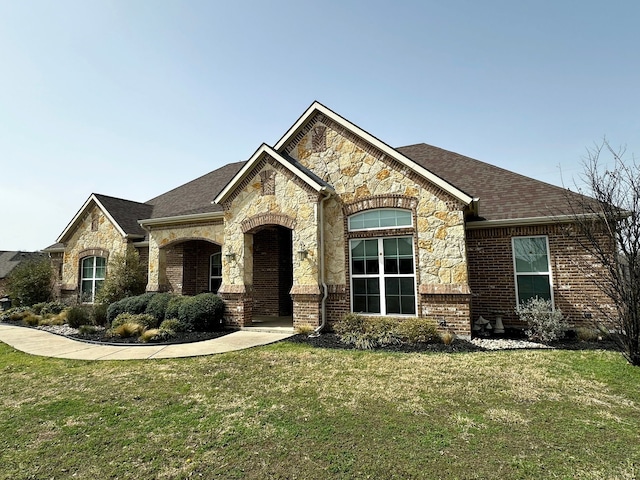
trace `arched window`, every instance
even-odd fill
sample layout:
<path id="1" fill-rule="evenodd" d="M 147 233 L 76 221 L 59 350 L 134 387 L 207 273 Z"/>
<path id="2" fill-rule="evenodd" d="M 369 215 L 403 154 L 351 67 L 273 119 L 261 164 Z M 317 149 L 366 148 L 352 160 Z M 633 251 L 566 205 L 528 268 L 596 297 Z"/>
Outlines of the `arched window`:
<path id="1" fill-rule="evenodd" d="M 386 315 L 394 314 L 405 315 L 415 315 L 417 310 L 416 297 L 414 247 L 413 236 L 395 236 L 391 230 L 386 236 L 384 230 L 412 226 L 412 216 L 410 211 L 397 209 L 378 209 L 355 214 L 349 217 L 349 227 L 350 231 L 373 230 L 380 230 L 379 235 L 365 238 L 350 239 L 350 250 L 351 307 L 353 312 Z"/>
<path id="2" fill-rule="evenodd" d="M 209 290 L 212 292 L 217 293 L 221 285 L 222 281 L 222 271 L 221 252 L 211 254 L 210 259 L 210 279 Z"/>
<path id="3" fill-rule="evenodd" d="M 98 293 L 103 284 L 106 273 L 106 260 L 104 257 L 92 256 L 83 259 L 81 265 L 81 301 L 84 303 L 94 303 L 96 294 Z"/>
<path id="4" fill-rule="evenodd" d="M 349 231 L 384 229 L 399 227 L 412 227 L 412 215 L 410 210 L 386 208 L 382 209 L 369 210 L 349 216 Z"/>

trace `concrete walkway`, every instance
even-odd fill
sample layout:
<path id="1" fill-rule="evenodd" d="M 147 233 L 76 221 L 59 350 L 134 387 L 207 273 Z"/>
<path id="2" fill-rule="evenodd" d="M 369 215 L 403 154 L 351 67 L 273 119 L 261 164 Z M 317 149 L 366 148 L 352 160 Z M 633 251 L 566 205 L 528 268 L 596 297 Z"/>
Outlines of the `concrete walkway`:
<path id="1" fill-rule="evenodd" d="M 256 331 L 242 330 L 214 339 L 199 342 L 170 345 L 125 345 L 119 346 L 94 344 L 70 339 L 66 337 L 39 330 L 3 324 L 0 324 L 0 341 L 5 343 L 20 351 L 34 355 L 68 359 L 87 360 L 121 360 L 174 358 L 200 356 L 239 350 L 271 343 L 291 337 L 293 333 L 276 333 L 264 331 Z"/>

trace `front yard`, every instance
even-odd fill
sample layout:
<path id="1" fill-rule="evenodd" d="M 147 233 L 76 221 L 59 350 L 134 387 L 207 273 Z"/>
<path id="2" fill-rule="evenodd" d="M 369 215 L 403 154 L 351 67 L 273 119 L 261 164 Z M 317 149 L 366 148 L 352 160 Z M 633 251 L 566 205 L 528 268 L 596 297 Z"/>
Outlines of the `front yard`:
<path id="1" fill-rule="evenodd" d="M 630 479 L 640 477 L 640 369 L 629 366 L 618 353 L 605 351 L 530 350 L 491 352 L 415 354 L 324 349 L 284 342 L 270 346 L 211 357 L 155 361 L 97 362 L 66 361 L 25 355 L 0 343 L 0 479 L 191 478 L 483 478 L 613 478 Z"/>

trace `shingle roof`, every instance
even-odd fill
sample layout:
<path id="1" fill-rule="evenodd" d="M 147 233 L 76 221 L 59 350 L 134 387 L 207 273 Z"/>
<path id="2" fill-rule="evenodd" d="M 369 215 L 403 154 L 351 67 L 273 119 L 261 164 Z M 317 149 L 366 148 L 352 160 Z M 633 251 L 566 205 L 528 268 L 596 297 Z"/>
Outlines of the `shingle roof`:
<path id="1" fill-rule="evenodd" d="M 210 203 L 216 197 L 243 166 L 246 162 L 235 162 L 222 167 L 150 200 L 144 203 L 152 206 L 152 214 L 148 218 L 160 218 L 201 213 L 216 212 L 222 211 L 221 206 Z"/>
<path id="2" fill-rule="evenodd" d="M 0 251 L 0 279 L 6 278 L 11 272 L 15 268 L 22 262 L 42 258 L 46 256 L 46 254 L 41 252 L 31 252 L 9 251 Z"/>
<path id="3" fill-rule="evenodd" d="M 93 194 L 96 198 L 104 207 L 127 235 L 139 235 L 144 236 L 146 232 L 142 228 L 138 223 L 138 220 L 148 218 L 152 211 L 152 206 L 147 204 L 99 194 Z"/>
<path id="4" fill-rule="evenodd" d="M 548 184 L 460 154 L 422 143 L 397 148 L 398 151 L 473 197 L 479 198 L 479 220 L 505 220 L 540 217 L 568 213 L 563 211 L 563 207 L 567 205 L 567 195 L 584 198 L 563 188 Z"/>

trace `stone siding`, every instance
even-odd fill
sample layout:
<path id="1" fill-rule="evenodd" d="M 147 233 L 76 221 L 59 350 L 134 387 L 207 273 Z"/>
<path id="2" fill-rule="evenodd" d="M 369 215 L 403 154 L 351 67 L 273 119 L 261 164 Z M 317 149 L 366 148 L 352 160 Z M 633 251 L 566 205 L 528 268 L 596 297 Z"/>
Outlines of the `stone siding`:
<path id="1" fill-rule="evenodd" d="M 127 241 L 105 215 L 99 207 L 94 206 L 85 213 L 80 223 L 66 243 L 60 282 L 56 289 L 67 299 L 77 294 L 80 275 L 80 263 L 83 258 L 94 255 L 104 256 L 108 259 L 115 254 L 124 254 L 128 245 Z"/>

